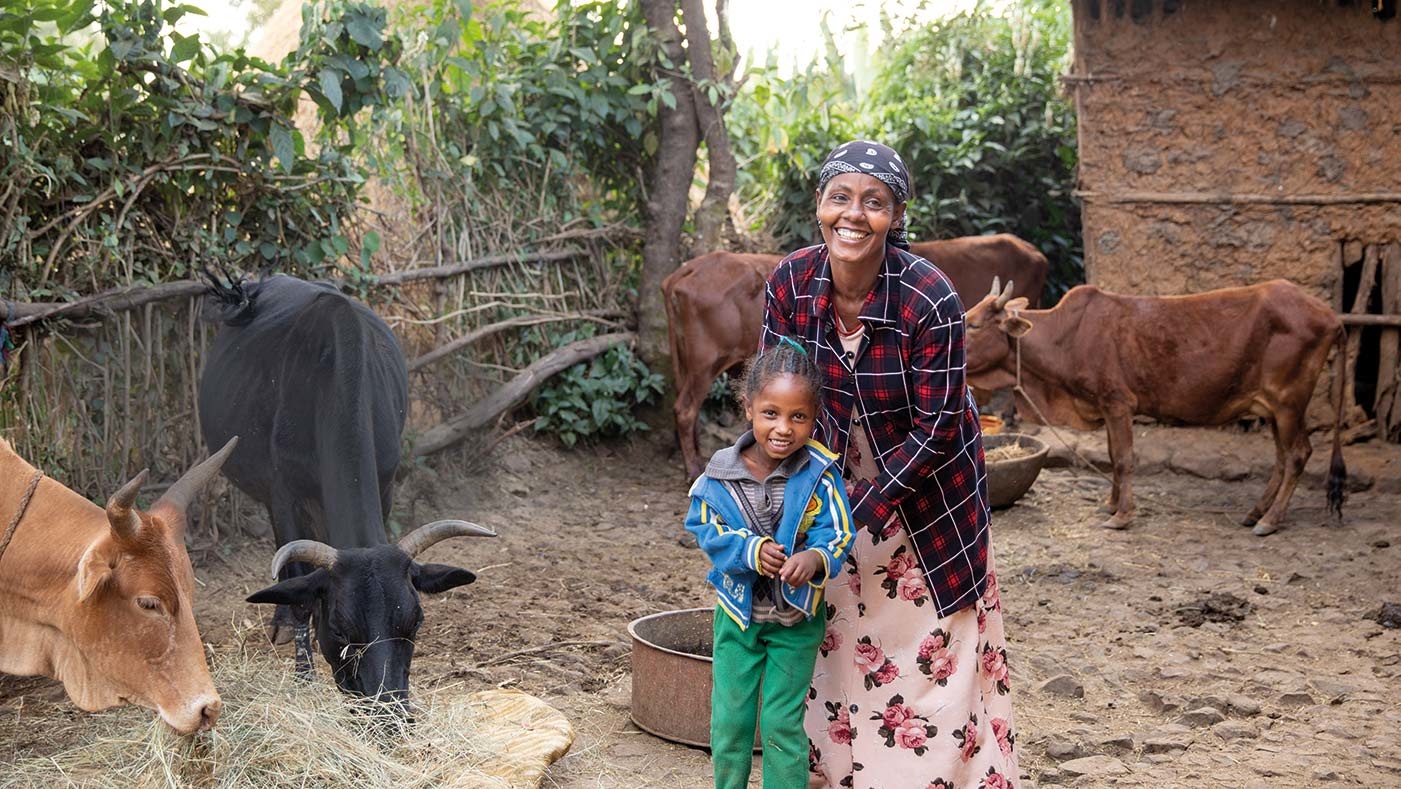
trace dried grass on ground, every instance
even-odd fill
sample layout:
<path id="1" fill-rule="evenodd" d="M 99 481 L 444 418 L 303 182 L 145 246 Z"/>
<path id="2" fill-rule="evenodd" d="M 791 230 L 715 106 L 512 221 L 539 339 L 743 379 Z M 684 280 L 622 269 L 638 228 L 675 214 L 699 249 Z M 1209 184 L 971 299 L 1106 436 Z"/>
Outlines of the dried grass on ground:
<path id="1" fill-rule="evenodd" d="M 274 655 L 236 653 L 217 655 L 211 670 L 224 702 L 224 714 L 213 731 L 189 739 L 177 736 L 147 710 L 128 709 L 74 719 L 74 739 L 89 743 L 45 758 L 33 758 L 11 765 L 0 786 L 181 787 L 433 786 L 506 787 L 511 783 L 489 774 L 496 751 L 478 731 L 490 723 L 482 720 L 482 707 L 469 701 L 467 691 L 458 684 L 415 695 L 415 726 L 404 730 L 375 723 L 383 717 L 356 711 L 329 681 L 298 681 Z"/>

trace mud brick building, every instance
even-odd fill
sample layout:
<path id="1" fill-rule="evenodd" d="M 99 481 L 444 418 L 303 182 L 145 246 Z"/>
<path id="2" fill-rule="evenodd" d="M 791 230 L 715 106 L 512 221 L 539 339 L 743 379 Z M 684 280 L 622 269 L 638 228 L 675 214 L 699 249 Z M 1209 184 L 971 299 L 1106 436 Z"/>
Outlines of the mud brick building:
<path id="1" fill-rule="evenodd" d="M 1333 304 L 1350 325 L 1349 392 L 1355 399 L 1354 422 L 1376 417 L 1380 433 L 1401 437 L 1398 353 L 1401 339 L 1401 35 L 1393 0 L 1074 0 L 1075 62 L 1066 84 L 1075 95 L 1079 122 L 1080 180 L 1087 279 L 1111 291 L 1150 295 L 1189 293 L 1283 277 L 1298 283 Z"/>

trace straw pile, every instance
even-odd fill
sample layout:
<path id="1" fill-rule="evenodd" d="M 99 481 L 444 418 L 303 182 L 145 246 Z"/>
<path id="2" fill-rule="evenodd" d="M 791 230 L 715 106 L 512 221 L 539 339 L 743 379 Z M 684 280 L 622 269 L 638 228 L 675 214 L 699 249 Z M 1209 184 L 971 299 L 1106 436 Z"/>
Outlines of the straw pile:
<path id="1" fill-rule="evenodd" d="M 985 451 L 985 463 L 991 463 L 1012 460 L 1034 454 L 1035 450 L 1031 447 L 1023 445 L 1019 442 L 1001 445 Z"/>
<path id="2" fill-rule="evenodd" d="M 480 788 L 537 786 L 547 766 L 569 749 L 574 734 L 565 718 L 536 698 L 510 690 L 468 694 L 459 685 L 415 694 L 415 725 L 408 729 L 386 723 L 386 717 L 358 710 L 325 678 L 309 683 L 291 677 L 286 665 L 267 656 L 222 655 L 213 663 L 213 675 L 225 707 L 215 730 L 190 738 L 178 737 L 148 711 L 129 709 L 77 718 L 85 745 L 48 757 L 27 759 L 0 769 L 0 786 L 179 787 L 455 786 Z"/>

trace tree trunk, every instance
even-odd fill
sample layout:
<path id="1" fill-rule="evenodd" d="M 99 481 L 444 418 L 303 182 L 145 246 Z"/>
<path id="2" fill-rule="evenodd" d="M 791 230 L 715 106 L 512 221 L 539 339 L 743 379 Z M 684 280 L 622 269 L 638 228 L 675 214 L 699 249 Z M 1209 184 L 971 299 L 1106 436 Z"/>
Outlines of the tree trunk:
<path id="1" fill-rule="evenodd" d="M 725 72 L 718 72 L 713 57 L 702 0 L 679 0 L 687 32 L 689 61 L 694 79 L 692 89 L 699 128 L 707 148 L 708 174 L 705 196 L 695 216 L 697 244 L 693 254 L 701 254 L 722 248 L 725 235 L 733 230 L 728 202 L 736 186 L 737 167 L 724 122 L 724 112 L 732 95 L 735 58 L 725 15 L 726 0 L 717 0 L 717 10 L 719 45 L 724 53 Z"/>
<path id="2" fill-rule="evenodd" d="M 697 158 L 698 134 L 695 105 L 690 86 L 681 75 L 673 71 L 668 74 L 676 105 L 674 109 L 660 105 L 660 140 L 654 168 L 650 175 L 646 226 L 638 300 L 638 354 L 654 370 L 670 369 L 666 319 L 660 287 L 663 279 L 679 266 L 681 233 L 688 206 L 688 194 Z M 642 0 L 643 14 L 666 58 L 674 65 L 687 61 L 681 35 L 676 25 L 676 0 Z"/>

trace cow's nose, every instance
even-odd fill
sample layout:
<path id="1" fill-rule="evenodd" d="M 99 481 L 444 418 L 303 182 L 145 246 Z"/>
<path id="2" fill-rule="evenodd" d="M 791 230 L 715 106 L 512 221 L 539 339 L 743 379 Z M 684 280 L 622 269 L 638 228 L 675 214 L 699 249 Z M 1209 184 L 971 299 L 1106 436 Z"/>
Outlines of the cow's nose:
<path id="1" fill-rule="evenodd" d="M 206 703 L 200 710 L 201 716 L 199 728 L 200 731 L 207 731 L 213 727 L 217 721 L 222 711 L 222 701 L 217 697 Z"/>

